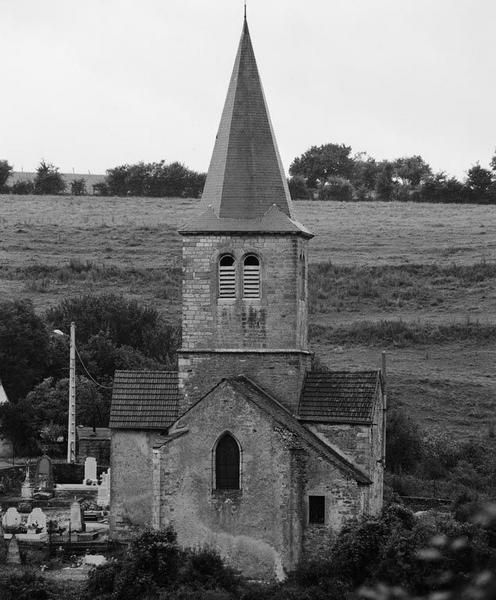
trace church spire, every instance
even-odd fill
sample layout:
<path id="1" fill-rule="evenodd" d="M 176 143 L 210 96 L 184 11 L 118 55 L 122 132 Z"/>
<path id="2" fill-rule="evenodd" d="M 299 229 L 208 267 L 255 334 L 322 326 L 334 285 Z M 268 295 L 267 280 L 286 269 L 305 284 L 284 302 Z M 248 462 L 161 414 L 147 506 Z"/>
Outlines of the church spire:
<path id="1" fill-rule="evenodd" d="M 290 233 L 312 237 L 311 233 L 293 219 L 291 198 L 272 127 L 250 37 L 245 14 L 242 32 L 202 197 L 203 213 L 180 227 L 179 233 L 224 232 L 237 232 Z"/>
<path id="2" fill-rule="evenodd" d="M 216 216 L 220 218 L 259 219 L 275 204 L 286 216 L 291 217 L 291 202 L 288 188 L 275 140 L 251 42 L 248 26 L 245 13 L 242 33 L 217 136 L 203 195 L 204 206 L 211 206 Z"/>

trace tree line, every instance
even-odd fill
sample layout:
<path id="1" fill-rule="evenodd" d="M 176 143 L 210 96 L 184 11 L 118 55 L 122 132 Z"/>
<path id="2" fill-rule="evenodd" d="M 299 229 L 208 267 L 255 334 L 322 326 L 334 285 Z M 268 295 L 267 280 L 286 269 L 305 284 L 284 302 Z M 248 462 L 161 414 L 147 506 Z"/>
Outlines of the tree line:
<path id="1" fill-rule="evenodd" d="M 290 166 L 289 186 L 293 199 L 305 199 L 351 201 L 366 201 L 370 200 L 460 203 L 479 203 L 496 204 L 496 152 L 490 162 L 490 169 L 486 169 L 477 164 L 468 169 L 466 179 L 461 181 L 442 172 L 434 173 L 428 163 L 420 156 L 401 157 L 391 161 L 387 160 L 378 161 L 362 152 L 352 155 L 352 148 L 344 144 L 329 143 L 321 146 L 313 146 L 300 156 L 294 159 Z"/>
<path id="2" fill-rule="evenodd" d="M 496 151 L 490 162 L 490 170 L 477 163 L 468 169 L 466 178 L 462 181 L 443 172 L 433 172 L 429 164 L 419 155 L 379 161 L 363 152 L 352 154 L 352 147 L 344 144 L 329 143 L 321 146 L 313 146 L 300 156 L 295 158 L 290 165 L 288 182 L 291 195 L 294 200 L 304 199 L 346 201 L 368 201 L 372 200 L 456 203 L 477 203 L 496 204 Z M 148 163 L 124 164 L 107 170 L 105 180 L 93 185 L 93 194 L 105 196 L 170 197 L 200 198 L 207 174 L 197 172 L 176 161 L 168 164 L 163 161 Z M 16 181 L 9 187 L 8 180 L 14 170 L 7 160 L 0 160 L 0 193 L 27 194 L 57 194 L 66 192 L 68 187 L 59 169 L 52 164 L 42 160 L 37 168 L 34 181 L 26 180 Z M 70 193 L 74 195 L 84 195 L 88 193 L 85 178 L 78 178 L 70 182 Z"/>
<path id="3" fill-rule="evenodd" d="M 176 161 L 168 164 L 163 160 L 159 162 L 148 163 L 140 162 L 132 165 L 126 164 L 107 170 L 105 180 L 93 185 L 93 194 L 104 196 L 172 197 L 195 198 L 200 197 L 206 178 L 206 174 L 197 172 Z M 70 194 L 80 196 L 91 192 L 87 188 L 85 177 L 77 178 L 71 181 L 69 186 L 57 167 L 51 163 L 42 160 L 37 168 L 34 180 L 27 179 L 16 181 L 11 185 L 7 183 L 13 172 L 13 167 L 5 160 L 0 160 L 0 193 L 25 194 L 48 194 L 53 195 L 65 193 L 70 187 Z"/>

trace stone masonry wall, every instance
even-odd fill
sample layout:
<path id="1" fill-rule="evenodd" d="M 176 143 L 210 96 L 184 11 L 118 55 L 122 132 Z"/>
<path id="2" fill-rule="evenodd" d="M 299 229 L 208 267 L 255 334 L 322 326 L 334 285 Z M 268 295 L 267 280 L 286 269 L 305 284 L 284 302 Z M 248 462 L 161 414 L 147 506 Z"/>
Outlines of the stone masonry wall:
<path id="1" fill-rule="evenodd" d="M 180 414 L 205 394 L 223 378 L 235 376 L 243 374 L 250 377 L 291 410 L 296 413 L 298 405 L 300 392 L 305 372 L 311 368 L 311 354 L 300 352 L 260 353 L 247 351 L 236 353 L 212 352 L 206 353 L 182 352 L 178 354 L 180 386 L 182 393 Z"/>
<path id="2" fill-rule="evenodd" d="M 307 350 L 307 239 L 292 235 L 256 234 L 206 235 L 183 236 L 183 287 L 182 346 L 183 350 L 250 348 L 286 349 Z M 243 257 L 248 254 L 257 254 L 261 263 L 261 294 L 259 298 L 242 298 L 242 271 Z M 236 261 L 236 298 L 218 298 L 218 259 L 223 254 L 232 254 Z"/>
<path id="3" fill-rule="evenodd" d="M 337 446 L 358 466 L 362 467 L 373 482 L 368 488 L 364 498 L 364 511 L 369 514 L 376 514 L 382 509 L 383 493 L 383 475 L 384 469 L 381 461 L 382 455 L 382 398 L 380 394 L 374 409 L 372 425 L 327 424 L 323 423 L 309 425 L 310 429 L 322 439 Z"/>
<path id="4" fill-rule="evenodd" d="M 152 447 L 155 440 L 161 438 L 157 433 L 146 431 L 112 430 L 111 439 L 111 505 L 109 526 L 112 539 L 128 539 L 135 530 L 152 525 Z"/>
<path id="5" fill-rule="evenodd" d="M 363 506 L 362 490 L 335 466 L 301 445 L 301 440 L 270 417 L 260 408 L 248 400 L 224 381 L 178 421 L 177 431 L 185 431 L 183 435 L 165 444 L 160 450 L 160 458 L 155 461 L 155 482 L 159 484 L 160 492 L 155 509 L 157 527 L 163 527 L 170 523 L 176 528 L 180 544 L 192 546 L 208 544 L 216 548 L 229 563 L 250 577 L 280 579 L 305 556 L 313 557 L 323 553 L 330 539 L 347 519 L 357 515 Z M 235 437 L 241 448 L 241 482 L 239 491 L 215 490 L 214 451 L 216 442 L 227 430 Z M 308 525 L 308 494 L 326 494 L 326 522 L 323 527 Z"/>

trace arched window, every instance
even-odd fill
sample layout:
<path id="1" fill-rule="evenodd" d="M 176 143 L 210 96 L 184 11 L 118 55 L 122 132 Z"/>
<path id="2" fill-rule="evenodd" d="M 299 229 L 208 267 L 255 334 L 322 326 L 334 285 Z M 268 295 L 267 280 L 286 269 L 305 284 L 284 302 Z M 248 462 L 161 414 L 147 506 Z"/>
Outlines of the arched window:
<path id="1" fill-rule="evenodd" d="M 240 453 L 238 445 L 234 438 L 230 434 L 226 433 L 219 441 L 215 450 L 215 477 L 216 489 L 225 490 L 240 490 Z"/>
<path id="2" fill-rule="evenodd" d="M 254 255 L 249 255 L 245 257 L 243 264 L 243 296 L 246 298 L 260 298 L 260 261 L 258 257 Z"/>
<path id="3" fill-rule="evenodd" d="M 224 255 L 220 257 L 219 264 L 219 297 L 224 298 L 234 298 L 236 295 L 236 285 L 235 262 L 234 257 L 230 255 Z"/>

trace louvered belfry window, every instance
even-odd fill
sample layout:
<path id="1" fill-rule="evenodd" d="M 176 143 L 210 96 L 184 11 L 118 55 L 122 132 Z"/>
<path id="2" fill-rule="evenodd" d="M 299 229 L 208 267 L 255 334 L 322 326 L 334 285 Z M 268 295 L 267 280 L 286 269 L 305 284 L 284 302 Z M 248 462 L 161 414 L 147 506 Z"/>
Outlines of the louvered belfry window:
<path id="1" fill-rule="evenodd" d="M 234 298 L 236 295 L 236 284 L 235 261 L 233 256 L 229 255 L 223 255 L 219 261 L 219 297 L 224 298 Z"/>
<path id="2" fill-rule="evenodd" d="M 260 261 L 258 257 L 254 255 L 249 255 L 245 257 L 243 265 L 243 296 L 246 298 L 260 298 Z"/>
<path id="3" fill-rule="evenodd" d="M 215 469 L 216 489 L 225 490 L 240 490 L 240 454 L 238 445 L 234 438 L 229 434 L 225 434 L 218 442 L 215 453 Z"/>

